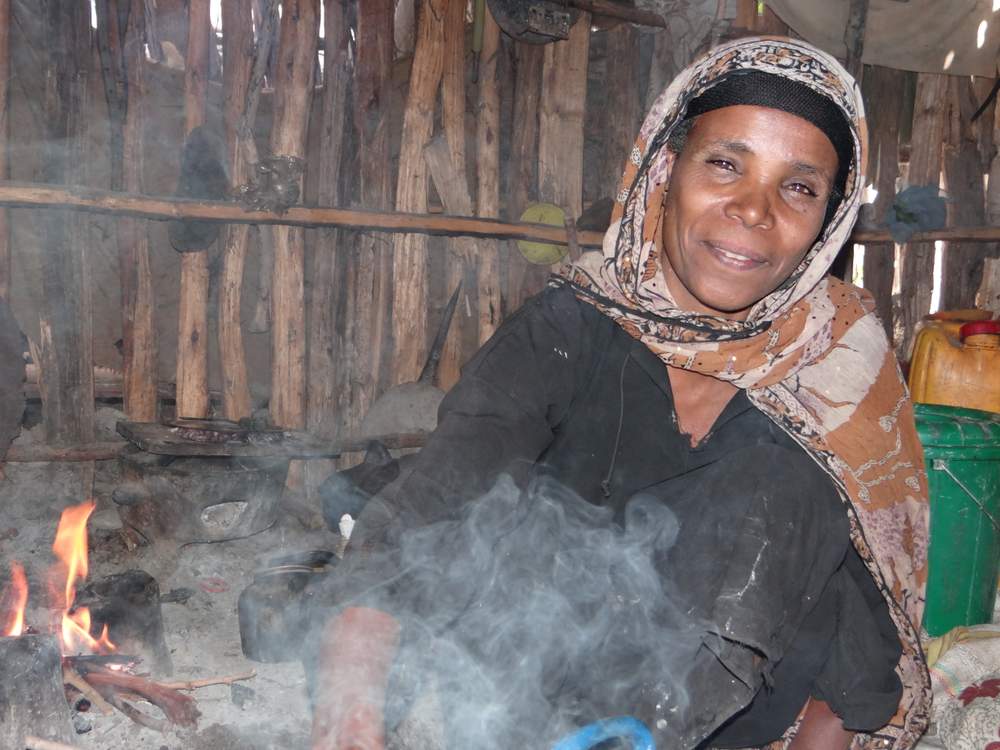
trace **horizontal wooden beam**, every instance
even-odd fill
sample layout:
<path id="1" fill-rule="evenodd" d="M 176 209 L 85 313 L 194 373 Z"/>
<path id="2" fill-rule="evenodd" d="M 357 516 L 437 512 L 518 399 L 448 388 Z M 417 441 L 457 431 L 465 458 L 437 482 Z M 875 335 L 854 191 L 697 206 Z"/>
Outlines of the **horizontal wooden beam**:
<path id="1" fill-rule="evenodd" d="M 193 219 L 226 223 L 266 224 L 311 227 L 337 227 L 385 232 L 532 240 L 564 245 L 568 244 L 566 228 L 539 224 L 507 222 L 492 219 L 320 207 L 293 206 L 283 213 L 267 211 L 248 211 L 239 203 L 220 201 L 197 201 L 165 197 L 155 197 L 87 188 L 0 181 L 0 206 L 27 208 L 57 208 L 160 220 Z M 599 247 L 604 236 L 600 232 L 577 231 L 580 246 Z"/>
<path id="2" fill-rule="evenodd" d="M 1000 241 L 1000 226 L 965 226 L 963 227 L 947 227 L 931 231 L 914 233 L 907 243 L 942 241 L 969 242 L 989 242 Z M 881 229 L 855 228 L 850 238 L 852 242 L 860 244 L 871 243 L 894 243 L 889 231 Z"/>
<path id="3" fill-rule="evenodd" d="M 104 441 L 76 445 L 58 446 L 40 444 L 28 445 L 11 445 L 5 456 L 0 456 L 0 465 L 4 462 L 76 462 L 110 460 L 121 457 L 134 444 L 126 441 Z M 426 433 L 401 433 L 367 438 L 353 438 L 337 442 L 323 443 L 315 442 L 306 449 L 286 451 L 278 444 L 271 447 L 259 446 L 253 451 L 254 456 L 287 456 L 299 459 L 326 458 L 336 457 L 345 453 L 365 452 L 372 441 L 377 441 L 391 449 L 406 449 L 424 447 L 427 437 Z M 192 443 L 192 450 L 198 447 Z"/>
<path id="4" fill-rule="evenodd" d="M 568 0 L 568 5 L 602 16 L 616 18 L 641 25 L 663 28 L 667 28 L 667 24 L 664 18 L 657 13 L 619 4 L 610 0 Z"/>
<path id="5" fill-rule="evenodd" d="M 160 220 L 193 219 L 225 223 L 270 224 L 311 227 L 333 227 L 394 233 L 420 233 L 445 236 L 465 236 L 515 240 L 524 239 L 562 245 L 569 244 L 565 227 L 438 214 L 387 212 L 340 208 L 294 206 L 283 213 L 247 210 L 240 204 L 223 201 L 195 201 L 169 197 L 156 197 L 79 187 L 66 187 L 41 184 L 0 181 L 0 206 L 20 208 L 56 208 Z M 1000 242 L 1000 226 L 966 226 L 945 228 L 913 234 L 909 242 L 955 241 L 970 242 Z M 891 235 L 884 229 L 856 228 L 850 238 L 855 244 L 892 242 Z M 577 239 L 582 247 L 601 247 L 604 233 L 592 231 L 576 231 Z"/>

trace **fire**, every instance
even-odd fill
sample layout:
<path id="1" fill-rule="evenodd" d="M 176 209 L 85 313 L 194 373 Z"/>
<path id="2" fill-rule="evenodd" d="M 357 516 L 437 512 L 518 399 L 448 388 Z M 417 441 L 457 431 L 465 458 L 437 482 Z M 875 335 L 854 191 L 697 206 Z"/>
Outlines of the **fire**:
<path id="1" fill-rule="evenodd" d="M 28 593 L 28 587 L 24 569 L 18 562 L 11 562 L 11 584 L 0 601 L 0 629 L 0 636 L 18 636 L 22 634 L 24 627 L 24 614 Z"/>
<path id="2" fill-rule="evenodd" d="M 63 652 L 72 653 L 87 651 L 95 653 L 109 653 L 116 649 L 109 639 L 106 624 L 100 638 L 95 639 L 90 635 L 91 619 L 89 609 L 85 607 L 73 608 L 76 592 L 76 581 L 86 579 L 88 568 L 86 523 L 97 505 L 93 500 L 65 509 L 61 516 L 52 550 L 62 564 L 65 574 L 65 581 L 62 593 L 63 609 L 61 629 Z"/>
<path id="3" fill-rule="evenodd" d="M 60 633 L 63 654 L 74 654 L 84 652 L 108 654 L 117 649 L 108 637 L 108 629 L 106 624 L 99 638 L 95 639 L 90 634 L 92 623 L 91 613 L 87 607 L 74 608 L 77 581 L 85 579 L 88 572 L 87 521 L 97 505 L 93 500 L 65 509 L 61 515 L 52 549 L 61 563 L 51 570 L 52 599 L 61 612 Z M 28 595 L 28 585 L 23 567 L 15 561 L 11 565 L 11 584 L 0 599 L 0 636 L 20 636 L 24 631 L 24 616 Z"/>

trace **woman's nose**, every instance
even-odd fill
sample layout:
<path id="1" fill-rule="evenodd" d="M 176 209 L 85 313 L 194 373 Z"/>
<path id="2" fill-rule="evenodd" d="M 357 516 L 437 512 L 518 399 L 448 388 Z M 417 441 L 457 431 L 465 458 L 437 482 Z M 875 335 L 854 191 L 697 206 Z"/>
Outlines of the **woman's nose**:
<path id="1" fill-rule="evenodd" d="M 725 213 L 727 217 L 741 221 L 746 228 L 761 228 L 768 229 L 773 227 L 772 200 L 766 189 L 760 185 L 750 184 L 739 185 L 725 206 Z"/>

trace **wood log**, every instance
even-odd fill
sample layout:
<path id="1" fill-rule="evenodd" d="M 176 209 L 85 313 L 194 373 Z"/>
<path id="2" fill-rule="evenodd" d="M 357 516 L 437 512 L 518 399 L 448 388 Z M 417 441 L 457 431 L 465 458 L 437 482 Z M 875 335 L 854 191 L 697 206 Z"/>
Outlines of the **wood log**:
<path id="1" fill-rule="evenodd" d="M 480 54 L 477 124 L 477 195 L 476 216 L 499 219 L 500 211 L 500 99 L 498 79 L 498 57 L 500 53 L 500 30 L 488 7 L 485 11 L 483 44 Z M 475 259 L 477 285 L 476 289 L 478 325 L 477 330 L 477 344 L 481 345 L 493 335 L 500 323 L 502 315 L 500 253 L 499 242 L 487 239 Z"/>
<path id="2" fill-rule="evenodd" d="M 635 29 L 628 25 L 621 25 L 605 33 L 607 42 L 605 88 L 607 100 L 602 109 L 604 162 L 599 172 L 600 195 L 614 199 L 618 193 L 625 165 L 633 147 L 641 122 L 639 86 L 639 40 Z"/>
<path id="3" fill-rule="evenodd" d="M 936 187 L 940 184 L 942 161 L 942 149 L 947 101 L 948 75 L 920 73 L 918 77 L 914 108 L 908 180 L 909 185 L 931 185 Z M 928 242 L 911 242 L 901 249 L 902 337 L 897 352 L 903 360 L 908 359 L 916 326 L 929 311 L 933 287 L 934 245 Z"/>
<path id="4" fill-rule="evenodd" d="M 577 219 L 582 213 L 583 149 L 583 121 L 586 104 L 587 69 L 590 35 L 590 16 L 582 12 L 571 30 L 568 40 L 545 45 L 540 112 L 539 139 L 539 198 L 563 208 L 568 218 Z"/>
<path id="5" fill-rule="evenodd" d="M 9 121 L 8 116 L 11 73 L 10 32 L 11 12 L 11 0 L 0 0 L 0 180 L 9 179 L 8 141 L 9 137 Z M 10 232 L 8 213 L 6 209 L 0 208 L 0 297 L 7 299 L 9 295 L 11 273 Z"/>
<path id="6" fill-rule="evenodd" d="M 978 106 L 972 82 L 968 77 L 949 76 L 948 83 L 949 112 L 943 159 L 945 188 L 949 196 L 948 209 L 950 224 L 982 224 L 985 220 L 985 198 L 983 182 L 984 166 L 980 160 L 977 135 L 969 120 Z M 961 309 L 974 307 L 982 276 L 984 259 L 995 252 L 993 246 L 981 243 L 974 244 L 950 242 L 942 256 L 941 289 L 941 309 Z"/>
<path id="7" fill-rule="evenodd" d="M 513 111 L 513 130 L 508 181 L 510 186 L 507 207 L 508 219 L 517 220 L 529 204 L 538 199 L 538 183 L 537 179 L 539 110 L 544 53 L 544 46 L 519 42 L 515 46 L 516 64 Z M 508 285 L 505 291 L 505 309 L 512 311 L 518 309 L 524 301 L 543 286 L 548 269 L 530 264 L 521 254 L 515 243 L 509 243 Z"/>
<path id="8" fill-rule="evenodd" d="M 447 0 L 422 0 L 418 10 L 417 36 L 404 117 L 396 195 L 396 211 L 426 212 L 427 208 L 427 170 L 423 151 L 431 137 L 437 93 L 443 70 L 444 24 Z M 393 353 L 389 372 L 391 385 L 415 381 L 419 375 L 427 354 L 428 332 L 427 328 L 428 288 L 427 241 L 423 236 L 410 234 L 394 237 L 392 264 L 392 331 Z"/>
<path id="9" fill-rule="evenodd" d="M 191 418 L 205 418 L 209 409 L 208 386 L 208 309 L 209 275 L 207 251 L 181 253 L 181 269 L 176 366 L 177 397 L 176 404 L 177 416 Z M 212 35 L 209 0 L 190 0 L 188 12 L 188 30 L 184 77 L 185 138 L 205 121 L 210 36 Z"/>
<path id="10" fill-rule="evenodd" d="M 120 11 L 123 7 L 128 10 L 129 0 L 98 0 L 95 4 L 98 23 L 96 37 L 102 73 L 102 79 L 109 120 L 109 135 L 110 187 L 117 192 L 123 188 L 123 140 L 127 103 L 127 82 L 123 52 L 124 34 L 126 30 Z"/>
<path id="11" fill-rule="evenodd" d="M 335 228 L 317 231 L 311 264 L 311 286 L 308 323 L 307 427 L 312 434 L 333 440 L 337 434 L 336 408 L 339 361 L 335 309 L 344 291 L 339 288 L 337 252 L 340 248 L 341 236 Z M 324 35 L 325 45 L 319 154 L 318 199 L 322 205 L 340 204 L 340 180 L 348 103 L 348 90 L 350 66 L 350 28 L 343 0 L 324 0 Z M 306 498 L 314 508 L 317 488 L 335 468 L 332 462 L 315 461 L 306 466 Z"/>
<path id="12" fill-rule="evenodd" d="M 466 2 L 462 0 L 446 0 L 444 10 L 444 55 L 441 84 L 441 125 L 448 145 L 451 162 L 461 175 L 466 175 L 466 128 L 465 57 L 466 29 L 465 18 Z"/>
<path id="13" fill-rule="evenodd" d="M 994 317 L 1000 316 L 1000 258 L 987 258 L 984 263 L 983 279 L 977 297 L 977 306 L 994 312 Z"/>
<path id="14" fill-rule="evenodd" d="M 123 315 L 123 362 L 124 372 L 123 393 L 124 411 L 129 418 L 144 421 L 156 421 L 158 413 L 157 392 L 157 346 L 153 316 L 155 305 L 146 222 L 134 219 L 119 219 L 118 236 Z M 128 96 L 123 134 L 123 188 L 135 193 L 142 193 L 142 174 L 144 157 L 143 134 L 145 86 L 143 73 L 144 61 L 144 0 L 131 0 L 123 48 Z"/>
<path id="15" fill-rule="evenodd" d="M 472 215 L 472 206 L 466 170 L 466 137 L 465 46 L 466 40 L 465 3 L 460 0 L 448 0 L 445 4 L 444 33 L 444 59 L 441 87 L 441 124 L 444 140 L 434 139 L 423 152 L 434 184 L 448 213 Z M 467 313 L 476 307 L 475 260 L 467 239 L 457 239 L 446 242 L 447 249 L 442 260 L 445 282 L 438 300 L 428 300 L 428 307 L 440 307 L 440 301 L 446 299 L 460 284 L 462 301 L 450 328 L 440 357 L 437 384 L 446 391 L 458 380 L 460 366 L 470 354 L 470 338 L 475 339 L 475 319 Z M 444 144 L 443 151 L 435 147 Z"/>
<path id="16" fill-rule="evenodd" d="M 9 183 L 0 183 L 0 205 L 24 207 L 59 207 L 97 213 L 161 219 L 193 218 L 233 223 L 284 225 L 302 227 L 340 227 L 389 233 L 412 232 L 445 236 L 460 235 L 501 239 L 527 239 L 567 245 L 565 229 L 547 225 L 435 214 L 413 213 L 332 208 L 293 207 L 281 214 L 269 211 L 249 212 L 238 204 L 219 201 L 197 201 L 166 197 L 152 197 L 78 187 L 69 188 L 28 183 Z M 599 247 L 604 236 L 598 232 L 578 232 L 578 238 L 582 246 Z M 975 238 L 984 228 L 937 230 L 949 236 L 957 231 L 964 238 Z M 867 234 L 888 238 L 888 233 L 875 231 Z"/>
<path id="17" fill-rule="evenodd" d="M 463 285 L 458 311 L 458 321 L 452 321 L 438 365 L 437 386 L 447 391 L 457 382 L 463 362 L 471 353 L 467 338 L 464 334 L 469 316 L 462 314 L 463 309 L 469 307 L 470 289 L 475 300 L 476 276 L 475 258 L 476 254 L 475 241 L 470 238 L 456 238 L 449 241 L 448 256 L 445 262 L 448 269 L 447 277 L 448 291 L 452 292 L 459 284 Z M 445 138 L 440 134 L 424 148 L 424 157 L 433 183 L 447 211 L 465 214 L 472 213 L 472 203 L 465 175 L 452 160 L 453 155 Z"/>
<path id="18" fill-rule="evenodd" d="M 305 370 L 304 237 L 302 229 L 288 226 L 274 226 L 273 231 L 274 248 L 270 417 L 273 425 L 300 428 L 305 425 Z M 305 159 L 306 133 L 312 99 L 313 79 L 318 41 L 319 0 L 286 0 L 282 6 L 281 31 L 277 60 L 277 79 L 275 83 L 275 118 L 271 136 L 271 154 Z"/>
<path id="19" fill-rule="evenodd" d="M 194 726 L 200 714 L 193 699 L 187 695 L 165 687 L 158 683 L 141 677 L 120 672 L 100 669 L 86 672 L 83 676 L 85 680 L 99 691 L 103 696 L 116 705 L 116 692 L 125 691 L 135 694 L 155 705 L 165 714 L 169 722 L 182 726 Z M 137 717 L 126 711 L 130 718 L 137 719 Z"/>
<path id="20" fill-rule="evenodd" d="M 233 191 L 250 178 L 250 164 L 256 160 L 256 149 L 251 133 L 247 132 L 256 115 L 257 97 L 250 94 L 251 76 L 261 50 L 254 43 L 253 24 L 250 9 L 243 0 L 222 0 L 224 124 Z M 219 295 L 219 343 L 223 396 L 223 415 L 234 422 L 250 415 L 252 410 L 241 321 L 243 278 L 249 239 L 249 225 L 233 223 L 228 226 L 223 236 L 222 267 Z M 270 39 L 265 33 L 261 40 Z"/>
<path id="21" fill-rule="evenodd" d="M 244 116 L 240 122 L 239 130 L 247 161 L 252 168 L 258 161 L 252 130 L 253 120 L 251 116 L 256 114 L 259 94 L 266 81 L 273 81 L 275 75 L 273 51 L 277 44 L 280 33 L 279 12 L 279 0 L 257 0 L 255 16 L 260 19 L 257 25 L 257 47 L 251 79 L 244 107 Z M 255 227 L 251 233 L 258 257 L 255 302 L 252 318 L 248 326 L 249 330 L 256 333 L 270 332 L 271 320 L 273 269 L 274 262 L 273 233 Z"/>
<path id="22" fill-rule="evenodd" d="M 42 277 L 42 309 L 39 323 L 40 329 L 41 376 L 44 382 L 42 413 L 47 442 L 58 444 L 91 439 L 93 432 L 93 401 L 92 358 L 89 334 L 90 309 L 88 290 L 83 284 L 85 274 L 84 247 L 79 219 L 64 210 L 40 215 L 45 261 Z M 43 6 L 47 19 L 47 28 L 53 42 L 46 59 L 44 105 L 47 133 L 42 152 L 44 174 L 47 181 L 54 183 L 80 183 L 86 181 L 85 160 L 87 86 L 90 66 L 89 15 L 81 5 L 68 9 L 51 2 Z"/>
<path id="23" fill-rule="evenodd" d="M 343 349 L 338 406 L 338 435 L 350 434 L 358 428 L 375 396 L 376 389 L 381 381 L 388 336 L 392 251 L 385 239 L 364 232 L 357 239 L 357 251 L 345 259 L 342 289 L 346 290 Z M 368 0 L 357 5 L 357 39 L 355 76 L 354 127 L 357 134 L 361 207 L 373 211 L 386 211 L 392 208 L 393 171 L 389 140 L 393 42 L 393 20 L 395 4 L 392 0 Z"/>
<path id="24" fill-rule="evenodd" d="M 631 7 L 609 0 L 567 0 L 568 5 L 587 11 L 593 14 L 627 21 L 634 24 L 662 28 L 667 28 L 667 23 L 661 15 L 654 12 Z"/>
<path id="25" fill-rule="evenodd" d="M 34 735 L 60 742 L 68 742 L 74 735 L 70 721 L 70 713 L 64 693 L 59 645 L 54 637 L 49 635 L 24 635 L 17 637 L 0 637 L 0 663 L 3 669 L 3 677 L 0 681 L 0 705 L 4 706 L 3 719 L 0 723 L 0 748 L 23 748 L 25 735 Z"/>
<path id="26" fill-rule="evenodd" d="M 864 88 L 867 93 L 866 112 L 870 113 L 870 130 L 869 175 L 878 192 L 872 210 L 874 221 L 881 223 L 894 198 L 899 170 L 899 134 L 904 72 L 879 66 L 872 66 L 865 76 Z M 892 294 L 895 266 L 895 252 L 894 243 L 866 244 L 863 266 L 863 284 L 875 298 L 877 313 L 883 324 L 890 342 L 893 340 L 893 313 Z"/>
<path id="27" fill-rule="evenodd" d="M 862 81 L 863 66 L 862 61 L 863 56 L 865 31 L 868 12 L 869 0 L 850 0 L 848 18 L 844 34 L 844 41 L 847 51 L 846 69 L 860 84 Z"/>
<path id="28" fill-rule="evenodd" d="M 122 441 L 106 441 L 81 445 L 59 446 L 37 445 L 11 445 L 5 457 L 5 462 L 85 462 L 116 459 L 120 457 L 129 444 Z"/>

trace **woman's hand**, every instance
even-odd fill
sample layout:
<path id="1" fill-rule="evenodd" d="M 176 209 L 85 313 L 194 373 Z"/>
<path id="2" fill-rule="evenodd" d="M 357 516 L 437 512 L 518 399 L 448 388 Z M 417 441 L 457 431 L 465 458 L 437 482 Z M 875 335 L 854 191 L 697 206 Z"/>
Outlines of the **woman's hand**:
<path id="1" fill-rule="evenodd" d="M 799 729 L 788 750 L 847 750 L 850 746 L 854 733 L 844 729 L 840 717 L 835 714 L 825 702 L 811 698 L 807 703 L 805 713 L 800 724 Z"/>
<path id="2" fill-rule="evenodd" d="M 384 750 L 384 703 L 389 671 L 398 646 L 400 624 L 388 614 L 379 610 L 358 607 L 347 609 L 325 625 L 320 648 L 311 744 L 312 750 Z"/>

